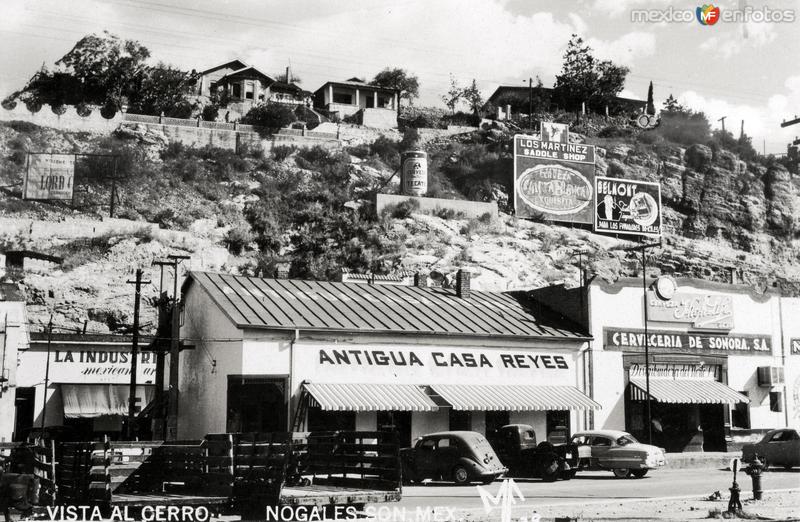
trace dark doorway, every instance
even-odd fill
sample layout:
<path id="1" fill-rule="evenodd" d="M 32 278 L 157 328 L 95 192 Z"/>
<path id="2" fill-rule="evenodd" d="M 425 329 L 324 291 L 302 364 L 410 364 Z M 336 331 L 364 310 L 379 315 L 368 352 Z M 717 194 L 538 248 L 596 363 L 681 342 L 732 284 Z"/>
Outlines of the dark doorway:
<path id="1" fill-rule="evenodd" d="M 703 451 L 708 452 L 722 452 L 726 451 L 724 424 L 724 411 L 725 405 L 719 404 L 700 404 L 699 408 L 700 426 L 703 433 Z"/>
<path id="2" fill-rule="evenodd" d="M 410 411 L 379 411 L 377 414 L 377 427 L 378 431 L 385 431 L 397 433 L 399 445 L 402 448 L 411 446 L 411 427 L 412 415 Z"/>
<path id="3" fill-rule="evenodd" d="M 569 410 L 549 410 L 546 414 L 546 440 L 554 444 L 558 444 L 565 443 L 569 438 L 571 432 L 570 421 L 570 414 Z"/>
<path id="4" fill-rule="evenodd" d="M 284 378 L 269 378 L 229 377 L 228 383 L 227 406 L 227 432 L 278 432 L 287 430 L 287 410 L 286 383 Z"/>
<path id="5" fill-rule="evenodd" d="M 472 429 L 471 422 L 471 411 L 465 411 L 455 410 L 451 408 L 449 411 L 449 431 L 469 431 Z"/>
<path id="6" fill-rule="evenodd" d="M 33 426 L 35 405 L 35 388 L 31 387 L 21 387 L 16 389 L 15 396 L 15 416 L 14 433 L 13 437 L 14 441 L 21 441 Z"/>
<path id="7" fill-rule="evenodd" d="M 510 413 L 507 411 L 485 411 L 485 434 L 487 438 L 493 436 L 497 429 L 510 424 Z"/>
<path id="8" fill-rule="evenodd" d="M 356 413 L 348 411 L 327 411 L 323 410 L 318 407 L 309 407 L 308 412 L 308 430 L 313 432 L 318 431 L 354 431 L 356 424 Z"/>

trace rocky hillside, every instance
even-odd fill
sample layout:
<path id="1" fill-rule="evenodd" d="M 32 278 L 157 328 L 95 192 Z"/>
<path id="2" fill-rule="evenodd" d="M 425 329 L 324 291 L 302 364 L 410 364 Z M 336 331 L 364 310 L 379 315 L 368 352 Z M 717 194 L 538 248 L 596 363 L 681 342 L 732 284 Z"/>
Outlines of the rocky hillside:
<path id="1" fill-rule="evenodd" d="M 217 149 L 187 150 L 154 134 L 125 130 L 110 136 L 62 132 L 14 122 L 0 126 L 0 252 L 23 248 L 64 257 L 61 266 L 33 262 L 26 278 L 32 322 L 45 323 L 52 312 L 58 326 L 98 331 L 123 331 L 131 325 L 132 285 L 125 284 L 136 267 L 144 268 L 151 282 L 144 295 L 152 301 L 159 288 L 159 270 L 150 263 L 170 253 L 189 254 L 188 268 L 271 275 L 278 263 L 290 262 L 293 277 L 331 278 L 343 269 L 389 273 L 407 270 L 450 274 L 465 266 L 473 269 L 475 288 L 493 290 L 532 288 L 560 281 L 572 286 L 579 282 L 577 250 L 586 269 L 607 280 L 639 273 L 639 262 L 623 249 L 629 242 L 583 230 L 521 220 L 502 212 L 498 220 L 469 220 L 445 211 L 426 216 L 404 205 L 376 217 L 369 202 L 376 190 L 394 191 L 397 182 L 386 183 L 396 169 L 398 142 L 385 138 L 336 152 L 279 147 L 267 154 L 257 150 L 236 154 Z M 800 288 L 797 235 L 800 206 L 798 181 L 781 162 L 760 158 L 748 162 L 713 144 L 679 145 L 654 134 L 584 123 L 574 138 L 600 146 L 597 174 L 661 182 L 667 232 L 663 248 L 652 251 L 655 271 L 729 281 L 734 270 L 738 279 L 762 289 L 775 283 L 794 295 Z M 469 135 L 423 142 L 430 155 L 431 190 L 438 196 L 496 200 L 506 212 L 512 163 L 504 147 L 510 133 L 501 126 Z M 28 202 L 20 199 L 25 150 L 117 152 L 118 221 L 107 219 L 111 185 L 107 174 L 112 166 L 103 158 L 78 163 L 75 206 Z M 151 329 L 155 320 L 152 306 L 144 306 L 144 321 Z"/>

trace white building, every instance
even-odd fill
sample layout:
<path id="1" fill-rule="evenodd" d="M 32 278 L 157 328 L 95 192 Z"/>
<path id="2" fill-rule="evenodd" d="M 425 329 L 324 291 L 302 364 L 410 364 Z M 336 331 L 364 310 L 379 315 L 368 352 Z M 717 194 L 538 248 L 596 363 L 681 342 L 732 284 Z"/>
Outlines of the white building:
<path id="1" fill-rule="evenodd" d="M 194 271 L 184 285 L 184 322 L 181 333 L 184 344 L 193 348 L 182 352 L 180 366 L 179 439 L 192 438 L 227 431 L 283 431 L 289 429 L 395 429 L 406 446 L 418 435 L 440 430 L 467 429 L 484 433 L 509 422 L 531 423 L 541 439 L 563 437 L 565 431 L 583 428 L 584 410 L 598 407 L 581 391 L 585 389 L 587 335 L 566 319 L 526 300 L 524 293 L 493 293 L 470 291 L 468 274 L 461 273 L 456 290 L 415 286 L 378 285 L 254 278 Z"/>

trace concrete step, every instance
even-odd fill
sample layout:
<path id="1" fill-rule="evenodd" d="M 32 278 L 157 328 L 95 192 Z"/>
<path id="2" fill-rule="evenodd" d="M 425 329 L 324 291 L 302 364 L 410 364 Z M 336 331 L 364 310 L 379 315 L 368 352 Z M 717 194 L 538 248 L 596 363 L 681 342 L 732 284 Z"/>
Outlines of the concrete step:
<path id="1" fill-rule="evenodd" d="M 666 469 L 729 469 L 732 459 L 741 459 L 741 452 L 686 452 L 682 453 L 666 453 Z"/>

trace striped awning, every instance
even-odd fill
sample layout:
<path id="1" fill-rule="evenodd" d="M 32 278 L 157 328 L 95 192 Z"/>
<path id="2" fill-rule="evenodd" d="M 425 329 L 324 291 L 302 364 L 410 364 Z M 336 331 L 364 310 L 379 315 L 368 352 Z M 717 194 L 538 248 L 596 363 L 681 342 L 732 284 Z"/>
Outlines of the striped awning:
<path id="1" fill-rule="evenodd" d="M 666 403 L 691 404 L 732 404 L 741 402 L 749 403 L 749 399 L 724 384 L 714 380 L 688 379 L 656 379 L 650 378 L 650 395 L 653 400 Z M 640 401 L 647 399 L 645 379 L 630 379 L 631 389 L 631 399 Z"/>
<path id="2" fill-rule="evenodd" d="M 455 410 L 490 411 L 532 411 L 555 410 L 574 410 L 601 409 L 600 405 L 572 386 L 499 385 L 443 385 L 435 384 L 430 387 Z"/>
<path id="3" fill-rule="evenodd" d="M 60 384 L 63 403 L 64 418 L 94 418 L 109 415 L 117 415 L 124 416 L 129 414 L 130 385 L 124 384 Z M 141 385 L 136 387 L 137 407 L 137 413 L 148 405 L 153 399 L 155 391 L 155 386 L 149 385 Z"/>
<path id="4" fill-rule="evenodd" d="M 419 385 L 403 384 L 366 384 L 336 383 L 304 383 L 304 387 L 322 410 L 335 411 L 437 411 L 438 407 Z"/>

